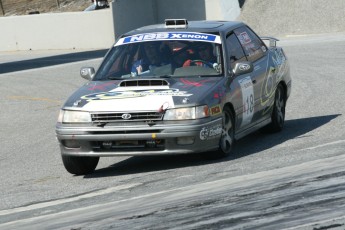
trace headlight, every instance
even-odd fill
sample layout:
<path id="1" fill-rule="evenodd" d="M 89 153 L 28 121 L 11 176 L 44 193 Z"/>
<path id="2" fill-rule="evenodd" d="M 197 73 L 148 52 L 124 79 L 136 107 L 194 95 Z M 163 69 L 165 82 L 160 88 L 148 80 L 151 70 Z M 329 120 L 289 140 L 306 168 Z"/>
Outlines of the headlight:
<path id="1" fill-rule="evenodd" d="M 204 118 L 209 116 L 209 109 L 207 105 L 203 105 L 205 106 L 190 107 L 184 108 L 170 109 L 166 110 L 164 117 L 164 120 L 186 120 L 195 119 Z"/>
<path id="2" fill-rule="evenodd" d="M 89 112 L 78 111 L 62 110 L 61 110 L 58 118 L 58 122 L 67 123 L 90 123 L 91 121 L 91 117 Z"/>

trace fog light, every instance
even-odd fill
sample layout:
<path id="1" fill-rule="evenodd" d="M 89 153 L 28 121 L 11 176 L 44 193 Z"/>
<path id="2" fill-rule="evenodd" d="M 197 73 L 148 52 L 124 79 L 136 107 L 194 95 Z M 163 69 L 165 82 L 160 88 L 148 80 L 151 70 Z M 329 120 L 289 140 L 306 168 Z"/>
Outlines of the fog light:
<path id="1" fill-rule="evenodd" d="M 78 141 L 74 140 L 63 140 L 62 143 L 66 148 L 80 148 L 80 145 Z"/>
<path id="2" fill-rule="evenodd" d="M 177 144 L 182 145 L 190 145 L 194 143 L 195 138 L 193 137 L 178 137 L 177 140 Z"/>

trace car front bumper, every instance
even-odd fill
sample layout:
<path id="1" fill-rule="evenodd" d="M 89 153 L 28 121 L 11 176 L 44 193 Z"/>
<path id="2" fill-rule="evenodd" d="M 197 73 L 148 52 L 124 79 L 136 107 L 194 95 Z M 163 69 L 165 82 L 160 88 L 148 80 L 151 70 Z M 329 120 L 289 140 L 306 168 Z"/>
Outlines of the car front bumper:
<path id="1" fill-rule="evenodd" d="M 218 149 L 219 145 L 219 140 L 222 133 L 222 118 L 212 119 L 206 119 L 202 122 L 183 122 L 151 125 L 143 124 L 108 124 L 104 126 L 75 126 L 58 123 L 56 127 L 56 135 L 60 144 L 61 154 L 73 156 L 128 156 L 151 155 L 184 154 L 204 152 Z"/>

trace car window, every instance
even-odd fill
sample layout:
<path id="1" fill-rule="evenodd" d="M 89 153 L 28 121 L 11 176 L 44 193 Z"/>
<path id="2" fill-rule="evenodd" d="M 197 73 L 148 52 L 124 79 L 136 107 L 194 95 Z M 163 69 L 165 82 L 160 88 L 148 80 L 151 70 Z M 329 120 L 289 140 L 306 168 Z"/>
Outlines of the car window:
<path id="1" fill-rule="evenodd" d="M 247 61 L 247 60 L 241 45 L 239 41 L 234 33 L 231 33 L 227 38 L 226 40 L 228 56 L 229 56 L 231 68 L 235 68 L 234 67 L 237 62 L 243 61 Z"/>
<path id="2" fill-rule="evenodd" d="M 161 77 L 204 76 L 218 76 L 223 73 L 222 62 L 221 44 L 210 42 L 182 40 L 153 40 L 149 41 L 135 42 L 114 46 L 111 51 L 107 54 L 94 79 L 97 80 L 104 80 L 124 78 L 143 77 L 152 77 L 156 76 Z"/>
<path id="3" fill-rule="evenodd" d="M 264 56 L 267 50 L 266 46 L 265 45 L 259 37 L 251 30 L 248 27 L 244 26 L 242 27 L 234 30 L 236 35 L 240 42 L 242 46 L 246 56 L 248 60 L 254 62 Z"/>

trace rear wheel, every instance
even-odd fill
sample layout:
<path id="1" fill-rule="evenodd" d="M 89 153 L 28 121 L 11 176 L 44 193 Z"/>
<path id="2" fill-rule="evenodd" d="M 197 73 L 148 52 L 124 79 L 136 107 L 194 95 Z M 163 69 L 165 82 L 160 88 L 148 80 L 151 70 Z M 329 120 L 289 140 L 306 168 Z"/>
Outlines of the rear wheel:
<path id="1" fill-rule="evenodd" d="M 82 157 L 72 156 L 62 155 L 62 160 L 65 167 L 68 172 L 72 174 L 79 175 L 83 175 L 91 173 L 95 170 L 99 161 L 99 157 Z"/>

